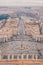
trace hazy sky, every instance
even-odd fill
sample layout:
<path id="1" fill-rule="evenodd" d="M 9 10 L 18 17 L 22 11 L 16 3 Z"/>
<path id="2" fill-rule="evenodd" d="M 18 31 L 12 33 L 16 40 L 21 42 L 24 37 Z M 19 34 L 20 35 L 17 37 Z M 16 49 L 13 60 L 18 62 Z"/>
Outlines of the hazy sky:
<path id="1" fill-rule="evenodd" d="M 43 5 L 43 0 L 0 0 L 0 6 L 28 6 L 33 5 L 38 6 L 36 5 L 41 6 Z"/>

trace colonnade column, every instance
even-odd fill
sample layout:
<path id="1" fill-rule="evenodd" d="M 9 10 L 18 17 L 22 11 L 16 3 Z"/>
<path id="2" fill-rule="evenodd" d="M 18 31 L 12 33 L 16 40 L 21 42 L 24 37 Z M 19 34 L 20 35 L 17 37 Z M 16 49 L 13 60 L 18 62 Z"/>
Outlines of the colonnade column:
<path id="1" fill-rule="evenodd" d="M 32 60 L 34 60 L 34 53 L 32 56 Z"/>
<path id="2" fill-rule="evenodd" d="M 8 60 L 10 60 L 10 54 L 8 54 Z"/>

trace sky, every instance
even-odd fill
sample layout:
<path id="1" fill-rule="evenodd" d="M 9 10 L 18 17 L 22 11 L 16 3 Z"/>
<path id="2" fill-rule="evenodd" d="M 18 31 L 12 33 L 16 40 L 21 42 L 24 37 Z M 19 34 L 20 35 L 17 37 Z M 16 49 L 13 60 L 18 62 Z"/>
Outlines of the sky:
<path id="1" fill-rule="evenodd" d="M 0 0 L 0 6 L 43 6 L 43 0 Z"/>

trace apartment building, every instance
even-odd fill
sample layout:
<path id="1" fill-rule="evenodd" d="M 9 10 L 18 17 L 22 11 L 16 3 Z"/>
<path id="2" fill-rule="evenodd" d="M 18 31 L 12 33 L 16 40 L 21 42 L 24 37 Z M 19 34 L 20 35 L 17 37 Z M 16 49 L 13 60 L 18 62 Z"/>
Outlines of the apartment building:
<path id="1" fill-rule="evenodd" d="M 3 38 L 5 42 L 5 38 L 6 40 L 10 39 L 14 34 L 16 36 L 18 33 L 18 29 L 19 19 L 17 18 L 11 19 L 13 18 L 9 18 L 6 22 L 5 26 L 2 26 L 4 27 L 0 29 L 0 42 Z M 2 34 L 2 32 L 3 32 L 3 33 Z"/>
<path id="2" fill-rule="evenodd" d="M 24 23 L 25 23 L 25 34 L 28 35 L 32 36 L 32 37 L 35 41 L 43 41 L 43 23 L 41 23 L 39 28 L 39 23 L 33 22 L 33 21 L 31 22 L 31 20 L 30 19 L 24 20 Z M 42 34 L 39 33 L 42 32 Z M 40 28 L 40 27 L 42 27 Z M 40 30 L 41 30 L 41 31 Z"/>

